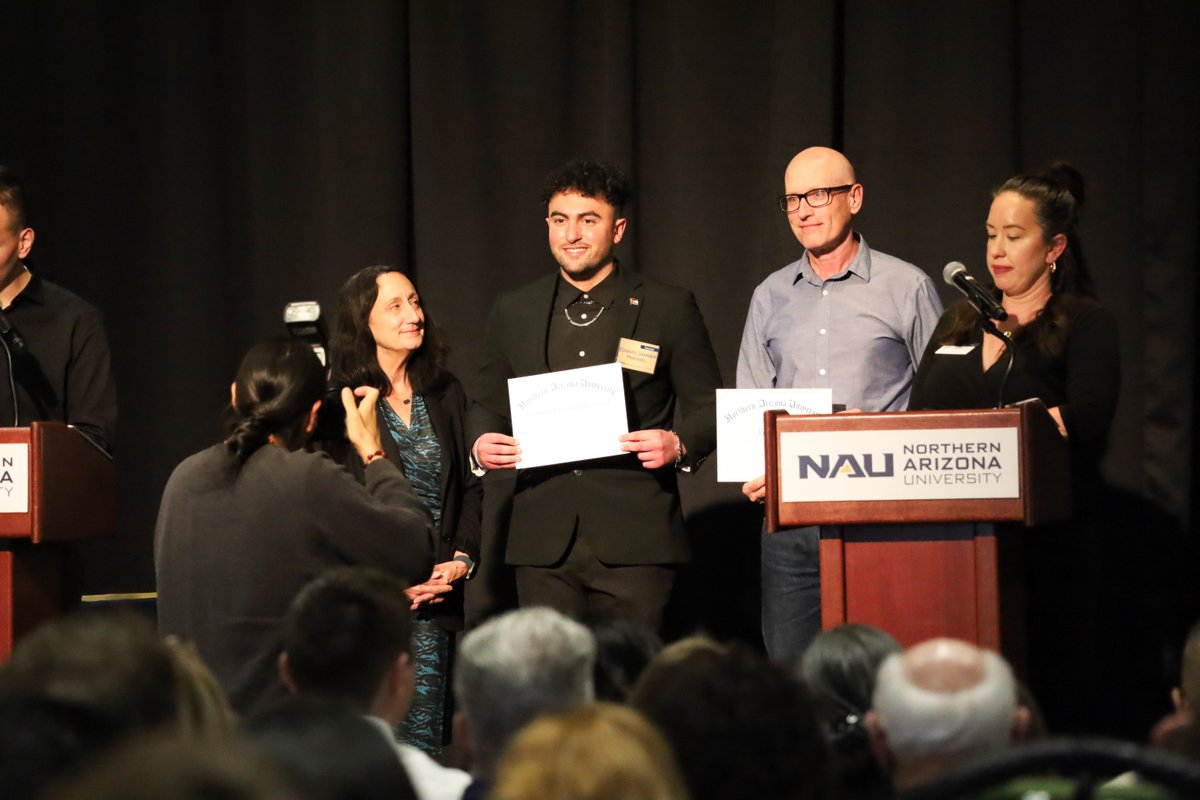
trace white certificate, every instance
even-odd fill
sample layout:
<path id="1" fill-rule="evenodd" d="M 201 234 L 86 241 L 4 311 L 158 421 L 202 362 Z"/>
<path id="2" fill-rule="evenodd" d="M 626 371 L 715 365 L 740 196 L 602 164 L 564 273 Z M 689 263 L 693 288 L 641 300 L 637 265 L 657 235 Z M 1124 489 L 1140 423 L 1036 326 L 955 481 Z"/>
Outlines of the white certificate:
<path id="1" fill-rule="evenodd" d="M 832 389 L 717 389 L 716 396 L 718 466 L 717 481 L 742 483 L 765 474 L 764 424 L 764 411 L 775 409 L 785 410 L 790 414 L 828 414 L 832 412 Z"/>
<path id="2" fill-rule="evenodd" d="M 508 384 L 513 436 L 518 440 L 521 450 L 521 460 L 515 466 L 520 469 L 624 454 L 617 437 L 628 432 L 628 426 L 621 366 L 614 362 L 597 366 L 509 379 Z"/>

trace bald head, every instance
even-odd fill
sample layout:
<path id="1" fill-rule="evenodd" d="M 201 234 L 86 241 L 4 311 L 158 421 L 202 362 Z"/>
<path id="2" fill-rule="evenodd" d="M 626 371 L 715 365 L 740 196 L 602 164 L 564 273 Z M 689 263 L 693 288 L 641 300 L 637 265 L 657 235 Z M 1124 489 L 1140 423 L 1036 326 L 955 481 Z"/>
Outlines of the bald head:
<path id="1" fill-rule="evenodd" d="M 862 207 L 863 187 L 856 183 L 854 171 L 850 163 L 840 152 L 824 147 L 811 147 L 797 154 L 785 170 L 785 195 L 804 196 L 804 202 L 793 201 L 787 215 L 788 223 L 797 239 L 809 253 L 810 262 L 824 278 L 834 274 L 853 258 L 855 247 L 851 220 Z M 819 189 L 834 190 L 828 193 L 810 194 Z"/>
<path id="2" fill-rule="evenodd" d="M 934 639 L 919 644 L 902 653 L 890 656 L 880 667 L 873 703 L 878 723 L 885 733 L 888 747 L 901 764 L 926 759 L 964 756 L 999 751 L 1012 741 L 1017 713 L 1016 683 L 1009 666 L 996 654 L 966 642 L 950 639 Z"/>
<path id="3" fill-rule="evenodd" d="M 842 153 L 827 147 L 811 147 L 802 151 L 792 158 L 785 172 L 785 185 L 787 193 L 803 193 L 814 188 L 857 183 L 853 167 Z"/>
<path id="4" fill-rule="evenodd" d="M 929 692 L 948 694 L 964 691 L 979 685 L 986 678 L 986 664 L 983 651 L 973 645 L 958 640 L 942 638 L 928 641 L 912 647 L 901 656 L 903 669 L 913 686 Z"/>

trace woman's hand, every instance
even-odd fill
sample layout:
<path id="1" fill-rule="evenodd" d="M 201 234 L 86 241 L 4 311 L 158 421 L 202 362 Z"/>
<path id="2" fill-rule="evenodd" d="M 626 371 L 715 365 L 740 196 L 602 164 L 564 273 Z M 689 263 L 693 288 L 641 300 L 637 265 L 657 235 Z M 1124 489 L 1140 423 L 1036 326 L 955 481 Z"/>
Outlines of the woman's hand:
<path id="1" fill-rule="evenodd" d="M 379 390 L 372 387 L 361 386 L 352 390 L 348 387 L 342 388 L 341 397 L 345 412 L 347 437 L 361 458 L 365 461 L 370 456 L 382 450 L 382 445 L 377 422 L 376 409 L 379 397 Z M 362 398 L 356 405 L 355 397 Z"/>
<path id="2" fill-rule="evenodd" d="M 419 606 L 426 603 L 433 604 L 442 602 L 453 589 L 453 584 L 466 576 L 469 570 L 468 565 L 460 561 L 451 560 L 437 564 L 433 568 L 430 578 L 425 582 L 412 587 L 406 590 L 407 595 L 412 602 L 411 610 L 417 610 Z"/>

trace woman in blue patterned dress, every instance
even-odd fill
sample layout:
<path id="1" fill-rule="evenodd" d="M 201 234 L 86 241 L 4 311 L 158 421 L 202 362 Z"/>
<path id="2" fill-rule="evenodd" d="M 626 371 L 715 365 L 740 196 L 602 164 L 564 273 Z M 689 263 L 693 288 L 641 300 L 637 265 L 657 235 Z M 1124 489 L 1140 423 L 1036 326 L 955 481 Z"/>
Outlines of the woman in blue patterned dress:
<path id="1" fill-rule="evenodd" d="M 378 421 L 385 455 L 401 468 L 433 517 L 438 549 L 434 568 L 426 582 L 410 589 L 414 612 L 414 650 L 416 690 L 410 714 L 397 732 L 398 738 L 436 755 L 448 737 L 447 713 L 449 708 L 448 677 L 454 634 L 463 627 L 462 583 L 472 575 L 479 551 L 482 486 L 469 469 L 463 427 L 466 399 L 460 383 L 445 367 L 447 347 L 438 328 L 431 322 L 412 281 L 395 267 L 372 266 L 355 273 L 342 288 L 331 348 L 334 380 L 343 385 L 379 388 Z"/>

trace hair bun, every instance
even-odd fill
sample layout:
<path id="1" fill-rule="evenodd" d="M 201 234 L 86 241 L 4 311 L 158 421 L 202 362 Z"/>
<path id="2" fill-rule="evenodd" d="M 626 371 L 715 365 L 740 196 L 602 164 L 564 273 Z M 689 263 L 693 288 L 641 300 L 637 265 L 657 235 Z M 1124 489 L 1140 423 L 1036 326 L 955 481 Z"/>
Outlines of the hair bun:
<path id="1" fill-rule="evenodd" d="M 239 463 L 243 463 L 254 451 L 268 442 L 271 435 L 265 421 L 261 417 L 255 416 L 241 418 L 236 424 L 226 441 L 227 450 L 236 456 Z"/>
<path id="2" fill-rule="evenodd" d="M 1042 177 L 1051 183 L 1059 186 L 1069 192 L 1074 199 L 1077 207 L 1082 207 L 1085 201 L 1085 181 L 1081 172 L 1070 163 L 1064 160 L 1059 160 L 1052 164 L 1042 173 Z"/>

